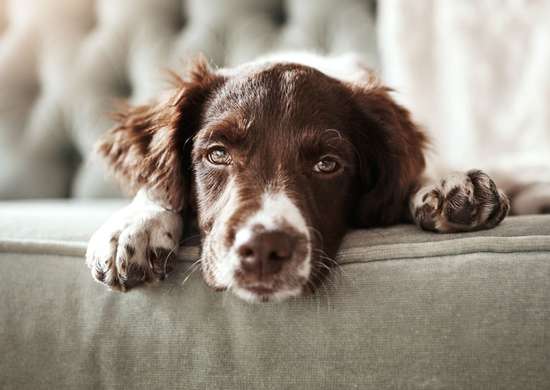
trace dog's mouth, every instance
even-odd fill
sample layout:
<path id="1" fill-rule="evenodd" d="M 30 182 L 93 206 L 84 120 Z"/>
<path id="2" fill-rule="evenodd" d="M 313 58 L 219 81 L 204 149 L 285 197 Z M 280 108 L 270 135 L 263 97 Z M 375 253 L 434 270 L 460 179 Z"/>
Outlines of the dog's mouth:
<path id="1" fill-rule="evenodd" d="M 276 290 L 270 287 L 262 285 L 255 285 L 253 286 L 243 287 L 250 292 L 259 296 L 269 296 L 273 294 Z"/>
<path id="2" fill-rule="evenodd" d="M 244 298 L 249 301 L 256 302 L 268 302 L 274 297 L 277 290 L 272 287 L 265 285 L 253 285 L 249 286 L 241 287 L 248 294 L 239 294 L 239 290 L 235 292 L 242 297 L 245 295 Z"/>
<path id="3" fill-rule="evenodd" d="M 311 249 L 307 245 L 299 257 L 288 262 L 282 269 L 275 273 L 265 272 L 259 272 L 255 269 L 251 270 L 244 270 L 238 257 L 231 250 L 226 256 L 212 256 L 214 251 L 206 250 L 210 255 L 202 258 L 203 276 L 207 284 L 219 291 L 227 290 L 244 300 L 250 302 L 266 302 L 273 301 L 277 302 L 300 296 L 308 290 L 309 279 L 311 275 Z"/>
<path id="4" fill-rule="evenodd" d="M 232 289 L 235 294 L 242 299 L 249 302 L 257 302 L 282 301 L 291 297 L 296 297 L 302 294 L 303 288 L 302 286 L 291 287 L 287 286 L 277 288 L 267 284 L 252 284 L 254 285 L 234 286 Z"/>

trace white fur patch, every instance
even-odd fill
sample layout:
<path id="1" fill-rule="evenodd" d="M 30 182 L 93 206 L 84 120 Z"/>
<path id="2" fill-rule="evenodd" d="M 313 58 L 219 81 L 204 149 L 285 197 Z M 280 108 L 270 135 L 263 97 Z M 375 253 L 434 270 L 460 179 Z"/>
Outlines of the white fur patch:
<path id="1" fill-rule="evenodd" d="M 297 231 L 309 237 L 306 222 L 298 208 L 286 194 L 282 192 L 267 192 L 263 194 L 261 207 L 259 211 L 251 217 L 247 223 L 248 226 L 263 225 L 266 230 L 276 230 L 284 223 L 288 224 Z"/>
<path id="2" fill-rule="evenodd" d="M 230 180 L 216 203 L 211 207 L 209 211 L 217 215 L 216 221 L 211 234 L 213 242 L 211 244 L 214 254 L 215 259 L 212 260 L 214 278 L 219 286 L 230 287 L 233 283 L 233 275 L 239 263 L 237 256 L 233 253 L 228 253 L 228 256 L 222 257 L 228 249 L 223 246 L 221 238 L 228 222 L 234 212 L 238 207 L 240 201 L 237 188 L 234 180 Z"/>
<path id="3" fill-rule="evenodd" d="M 214 278 L 218 284 L 232 289 L 237 296 L 249 302 L 257 302 L 262 298 L 254 293 L 236 286 L 234 280 L 234 274 L 240 264 L 240 259 L 235 250 L 243 243 L 247 242 L 254 233 L 254 228 L 260 226 L 266 230 L 278 230 L 288 226 L 305 236 L 308 241 L 310 236 L 305 219 L 295 203 L 283 192 L 276 192 L 266 191 L 262 196 L 260 208 L 257 212 L 250 216 L 236 234 L 232 248 L 222 248 L 216 244 L 212 243 L 216 258 L 213 265 Z M 239 201 L 237 194 L 232 183 L 229 183 L 225 192 L 221 197 L 225 200 L 214 230 L 223 231 L 227 222 L 236 208 Z M 268 298 L 277 301 L 301 294 L 301 288 L 290 288 L 278 291 Z M 307 255 L 297 271 L 297 276 L 308 279 L 311 271 L 311 251 L 309 247 Z M 220 234 L 214 234 L 212 239 L 217 240 Z M 227 251 L 225 257 L 220 256 Z"/>
<path id="4" fill-rule="evenodd" d="M 287 289 L 278 291 L 272 295 L 269 296 L 269 301 L 275 302 L 279 302 L 285 300 L 289 298 L 298 296 L 302 292 L 302 288 L 295 288 L 293 289 Z M 260 296 L 248 290 L 241 288 L 235 287 L 233 290 L 236 295 L 247 302 L 252 303 L 258 303 L 262 301 Z"/>
<path id="5" fill-rule="evenodd" d="M 301 212 L 292 200 L 283 192 L 270 192 L 268 191 L 263 194 L 262 199 L 261 208 L 253 215 L 249 219 L 243 228 L 236 234 L 235 247 L 238 247 L 239 243 L 247 241 L 253 233 L 252 229 L 256 226 L 260 225 L 267 230 L 277 230 L 281 228 L 285 225 L 289 225 L 295 230 L 305 236 L 309 242 L 310 237 L 306 222 Z M 308 279 L 311 271 L 311 257 L 310 248 L 308 248 L 308 252 L 306 257 L 297 271 L 297 275 L 304 278 Z M 270 299 L 276 301 L 301 294 L 300 288 L 277 291 Z M 240 289 L 235 289 L 235 293 L 240 297 L 248 301 L 254 301 L 258 300 L 258 296 L 248 291 Z"/>

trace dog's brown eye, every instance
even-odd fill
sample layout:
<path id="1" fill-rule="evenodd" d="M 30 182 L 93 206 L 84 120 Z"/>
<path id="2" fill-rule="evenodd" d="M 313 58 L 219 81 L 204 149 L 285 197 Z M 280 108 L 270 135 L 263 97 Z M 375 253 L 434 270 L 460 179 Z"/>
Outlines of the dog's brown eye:
<path id="1" fill-rule="evenodd" d="M 329 156 L 325 156 L 315 164 L 313 170 L 318 173 L 331 173 L 337 171 L 339 168 L 339 163 L 333 158 Z"/>
<path id="2" fill-rule="evenodd" d="M 208 153 L 207 158 L 209 162 L 215 165 L 227 165 L 231 164 L 232 160 L 230 154 L 222 147 L 215 147 L 211 149 L 210 149 Z"/>

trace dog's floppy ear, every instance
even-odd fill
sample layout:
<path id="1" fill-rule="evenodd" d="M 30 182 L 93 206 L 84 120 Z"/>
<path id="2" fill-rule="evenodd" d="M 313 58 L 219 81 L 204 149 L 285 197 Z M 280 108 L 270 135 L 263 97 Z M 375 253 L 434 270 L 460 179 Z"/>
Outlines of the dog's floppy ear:
<path id="1" fill-rule="evenodd" d="M 132 191 L 145 187 L 151 197 L 165 208 L 180 211 L 184 206 L 187 196 L 189 181 L 186 165 L 190 164 L 188 149 L 186 143 L 196 134 L 203 104 L 212 90 L 221 79 L 210 70 L 205 58 L 201 57 L 194 61 L 185 79 L 174 75 L 174 90 L 160 101 L 149 105 L 127 106 L 114 115 L 118 124 L 108 131 L 98 143 L 97 150 L 105 159 L 110 168 L 123 186 Z"/>
<path id="2" fill-rule="evenodd" d="M 389 225 L 403 220 L 406 214 L 408 197 L 417 184 L 425 166 L 424 150 L 427 143 L 426 135 L 414 124 L 408 111 L 394 101 L 390 95 L 391 90 L 381 85 L 374 77 L 370 76 L 367 82 L 351 85 L 353 100 L 361 114 L 361 128 L 355 131 L 355 144 L 359 161 L 359 208 L 355 222 L 360 228 L 376 225 Z"/>

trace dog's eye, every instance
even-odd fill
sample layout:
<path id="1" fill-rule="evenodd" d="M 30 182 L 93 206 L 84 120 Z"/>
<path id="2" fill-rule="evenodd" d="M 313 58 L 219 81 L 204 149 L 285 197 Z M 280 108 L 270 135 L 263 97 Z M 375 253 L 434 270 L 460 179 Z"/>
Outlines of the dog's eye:
<path id="1" fill-rule="evenodd" d="M 208 152 L 207 159 L 211 164 L 218 165 L 227 165 L 231 164 L 232 160 L 230 155 L 223 147 L 218 146 L 211 148 Z"/>
<path id="2" fill-rule="evenodd" d="M 329 156 L 325 156 L 316 163 L 313 169 L 315 172 L 324 174 L 328 173 L 332 173 L 338 170 L 340 166 L 338 162 L 335 158 Z"/>

